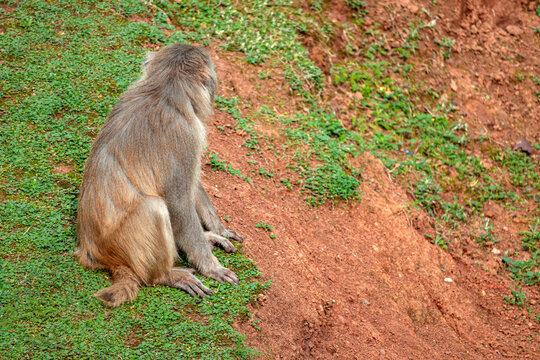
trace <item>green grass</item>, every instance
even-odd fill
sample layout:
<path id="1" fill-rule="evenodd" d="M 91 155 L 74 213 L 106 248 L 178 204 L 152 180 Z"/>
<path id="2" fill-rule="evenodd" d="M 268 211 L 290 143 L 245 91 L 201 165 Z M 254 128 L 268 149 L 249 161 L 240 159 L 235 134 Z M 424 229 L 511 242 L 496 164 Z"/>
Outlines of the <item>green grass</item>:
<path id="1" fill-rule="evenodd" d="M 528 285 L 536 285 L 540 280 L 540 270 L 538 270 L 540 265 L 540 218 L 535 218 L 535 224 L 529 226 L 529 231 L 521 232 L 523 250 L 530 252 L 530 258 L 527 260 L 512 260 L 507 257 L 503 257 L 503 261 L 507 264 L 509 270 L 512 278 Z"/>
<path id="2" fill-rule="evenodd" d="M 72 257 L 75 241 L 75 217 L 81 174 L 92 142 L 117 98 L 138 76 L 145 45 L 175 41 L 163 34 L 159 18 L 152 23 L 128 21 L 126 17 L 135 14 L 152 18 L 146 6 L 139 1 L 65 1 L 26 1 L 8 2 L 15 8 L 13 12 L 0 11 L 0 45 L 3 63 L 0 69 L 0 252 L 0 350 L 4 359 L 32 358 L 37 359 L 65 358 L 90 359 L 119 358 L 183 358 L 226 359 L 251 357 L 256 351 L 244 345 L 244 338 L 230 326 L 233 320 L 250 318 L 247 304 L 268 285 L 253 281 L 259 274 L 254 265 L 240 254 L 216 253 L 222 264 L 234 270 L 240 278 L 241 286 L 221 284 L 205 278 L 200 279 L 216 293 L 201 302 L 181 291 L 162 287 L 143 288 L 135 301 L 114 310 L 106 309 L 92 294 L 110 283 L 105 272 L 84 270 Z"/>
<path id="3" fill-rule="evenodd" d="M 218 155 L 212 152 L 209 152 L 209 154 L 210 160 L 206 163 L 212 166 L 212 170 L 216 171 L 220 170 L 239 177 L 243 179 L 245 181 L 249 183 L 251 183 L 251 179 L 243 175 L 242 174 L 238 169 L 235 169 L 232 165 L 228 164 L 217 156 Z"/>
<path id="4" fill-rule="evenodd" d="M 216 96 L 216 102 L 217 106 L 221 111 L 225 111 L 229 113 L 235 120 L 236 125 L 235 129 L 244 132 L 248 135 L 245 142 L 243 146 L 249 149 L 259 153 L 261 152 L 260 145 L 259 147 L 260 141 L 258 132 L 254 128 L 254 121 L 242 116 L 240 111 L 238 107 L 240 102 L 238 98 L 228 98 L 220 96 Z"/>
<path id="5" fill-rule="evenodd" d="M 298 33 L 306 30 L 307 24 L 296 20 L 300 18 L 313 24 L 312 20 L 304 17 L 303 12 L 290 0 L 273 0 L 245 1 L 241 5 L 229 0 L 212 0 L 208 1 L 192 0 L 161 3 L 164 9 L 170 16 L 173 22 L 186 31 L 178 31 L 172 38 L 177 41 L 194 41 L 206 45 L 220 39 L 222 49 L 233 51 L 238 51 L 246 54 L 246 62 L 250 64 L 258 64 L 273 59 L 283 67 L 285 76 L 294 89 L 303 93 L 306 98 L 311 98 L 310 91 L 320 89 L 322 82 L 322 71 L 309 60 L 307 50 L 303 48 L 297 40 Z M 278 60 L 276 54 L 280 55 Z"/>

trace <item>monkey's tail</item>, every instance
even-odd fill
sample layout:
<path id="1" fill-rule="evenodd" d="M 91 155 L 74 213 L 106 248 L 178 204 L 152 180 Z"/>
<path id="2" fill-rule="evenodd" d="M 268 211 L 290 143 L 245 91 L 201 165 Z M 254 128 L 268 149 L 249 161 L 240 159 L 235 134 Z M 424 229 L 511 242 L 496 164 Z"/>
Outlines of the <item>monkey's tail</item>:
<path id="1" fill-rule="evenodd" d="M 140 283 L 139 279 L 135 273 L 127 266 L 117 266 L 111 270 L 113 281 L 112 285 L 95 293 L 94 295 L 108 306 L 112 307 L 116 307 L 125 302 L 133 300 L 137 295 L 139 291 Z"/>

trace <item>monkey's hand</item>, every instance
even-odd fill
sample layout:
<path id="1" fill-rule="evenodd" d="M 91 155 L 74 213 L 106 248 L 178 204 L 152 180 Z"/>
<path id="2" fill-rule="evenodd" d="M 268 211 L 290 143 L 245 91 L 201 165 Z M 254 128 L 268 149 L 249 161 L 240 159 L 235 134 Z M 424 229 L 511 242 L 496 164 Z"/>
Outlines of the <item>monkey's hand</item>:
<path id="1" fill-rule="evenodd" d="M 237 248 L 225 237 L 219 235 L 210 231 L 207 231 L 203 233 L 205 237 L 210 243 L 210 244 L 214 246 L 214 248 L 218 246 L 219 245 L 224 251 L 229 252 L 237 252 Z"/>
<path id="2" fill-rule="evenodd" d="M 209 289 L 200 282 L 201 281 L 192 275 L 197 271 L 193 269 L 173 268 L 164 284 L 169 286 L 183 290 L 190 294 L 191 296 L 195 296 L 199 295 L 204 298 L 207 295 L 213 295 L 213 291 Z"/>
<path id="3" fill-rule="evenodd" d="M 227 229 L 226 228 L 223 234 L 221 234 L 221 235 L 227 238 L 230 238 L 241 243 L 242 241 L 243 243 L 243 238 L 235 232 L 231 230 Z"/>
<path id="4" fill-rule="evenodd" d="M 221 283 L 226 282 L 237 285 L 239 284 L 238 278 L 234 272 L 220 265 L 219 266 L 211 270 L 207 271 L 201 271 L 201 274 L 205 276 L 210 277 L 216 280 Z"/>

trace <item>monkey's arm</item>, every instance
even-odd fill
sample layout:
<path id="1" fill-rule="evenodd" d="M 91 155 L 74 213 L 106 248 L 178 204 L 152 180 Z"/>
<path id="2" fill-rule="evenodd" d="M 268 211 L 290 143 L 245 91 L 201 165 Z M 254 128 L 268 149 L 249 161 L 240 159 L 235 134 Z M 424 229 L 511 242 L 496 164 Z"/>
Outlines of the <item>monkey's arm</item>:
<path id="1" fill-rule="evenodd" d="M 225 250 L 231 252 L 227 249 L 231 247 L 237 249 L 225 238 L 230 238 L 239 242 L 243 242 L 243 238 L 233 231 L 225 228 L 218 217 L 215 209 L 210 199 L 201 183 L 199 181 L 195 199 L 195 203 L 196 211 L 202 226 L 208 232 L 215 233 L 212 235 L 217 235 L 218 237 L 210 235 L 206 235 L 209 241 L 214 245 L 218 244 L 222 246 Z"/>
<path id="2" fill-rule="evenodd" d="M 164 195 L 169 211 L 174 238 L 177 245 L 181 250 L 185 252 L 188 258 L 202 275 L 213 278 L 220 282 L 225 281 L 231 283 L 238 284 L 238 278 L 234 272 L 222 266 L 212 252 L 211 244 L 208 241 L 205 236 L 194 205 L 189 198 L 179 196 L 182 190 L 177 189 Z M 187 194 L 187 191 L 182 192 Z"/>

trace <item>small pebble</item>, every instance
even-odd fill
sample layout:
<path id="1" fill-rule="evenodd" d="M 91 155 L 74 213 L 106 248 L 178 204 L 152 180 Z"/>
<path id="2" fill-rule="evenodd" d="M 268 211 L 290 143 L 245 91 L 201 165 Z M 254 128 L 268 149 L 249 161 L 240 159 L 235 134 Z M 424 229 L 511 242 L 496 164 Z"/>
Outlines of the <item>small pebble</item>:
<path id="1" fill-rule="evenodd" d="M 515 25 L 510 25 L 506 27 L 507 32 L 512 35 L 517 36 L 521 35 L 523 32 L 523 30 L 519 27 Z"/>
<path id="2" fill-rule="evenodd" d="M 366 299 L 362 299 L 363 304 L 368 305 L 370 305 L 370 302 Z"/>
<path id="3" fill-rule="evenodd" d="M 403 149 L 403 152 L 407 155 L 412 156 L 410 155 L 414 155 L 415 154 L 411 151 L 407 149 Z"/>
<path id="4" fill-rule="evenodd" d="M 450 278 L 448 277 L 443 280 L 448 283 L 452 283 L 454 281 Z"/>
<path id="5" fill-rule="evenodd" d="M 514 144 L 513 149 L 515 151 L 520 151 L 526 153 L 527 155 L 531 155 L 533 153 L 533 149 L 530 143 L 526 138 L 522 138 Z"/>

